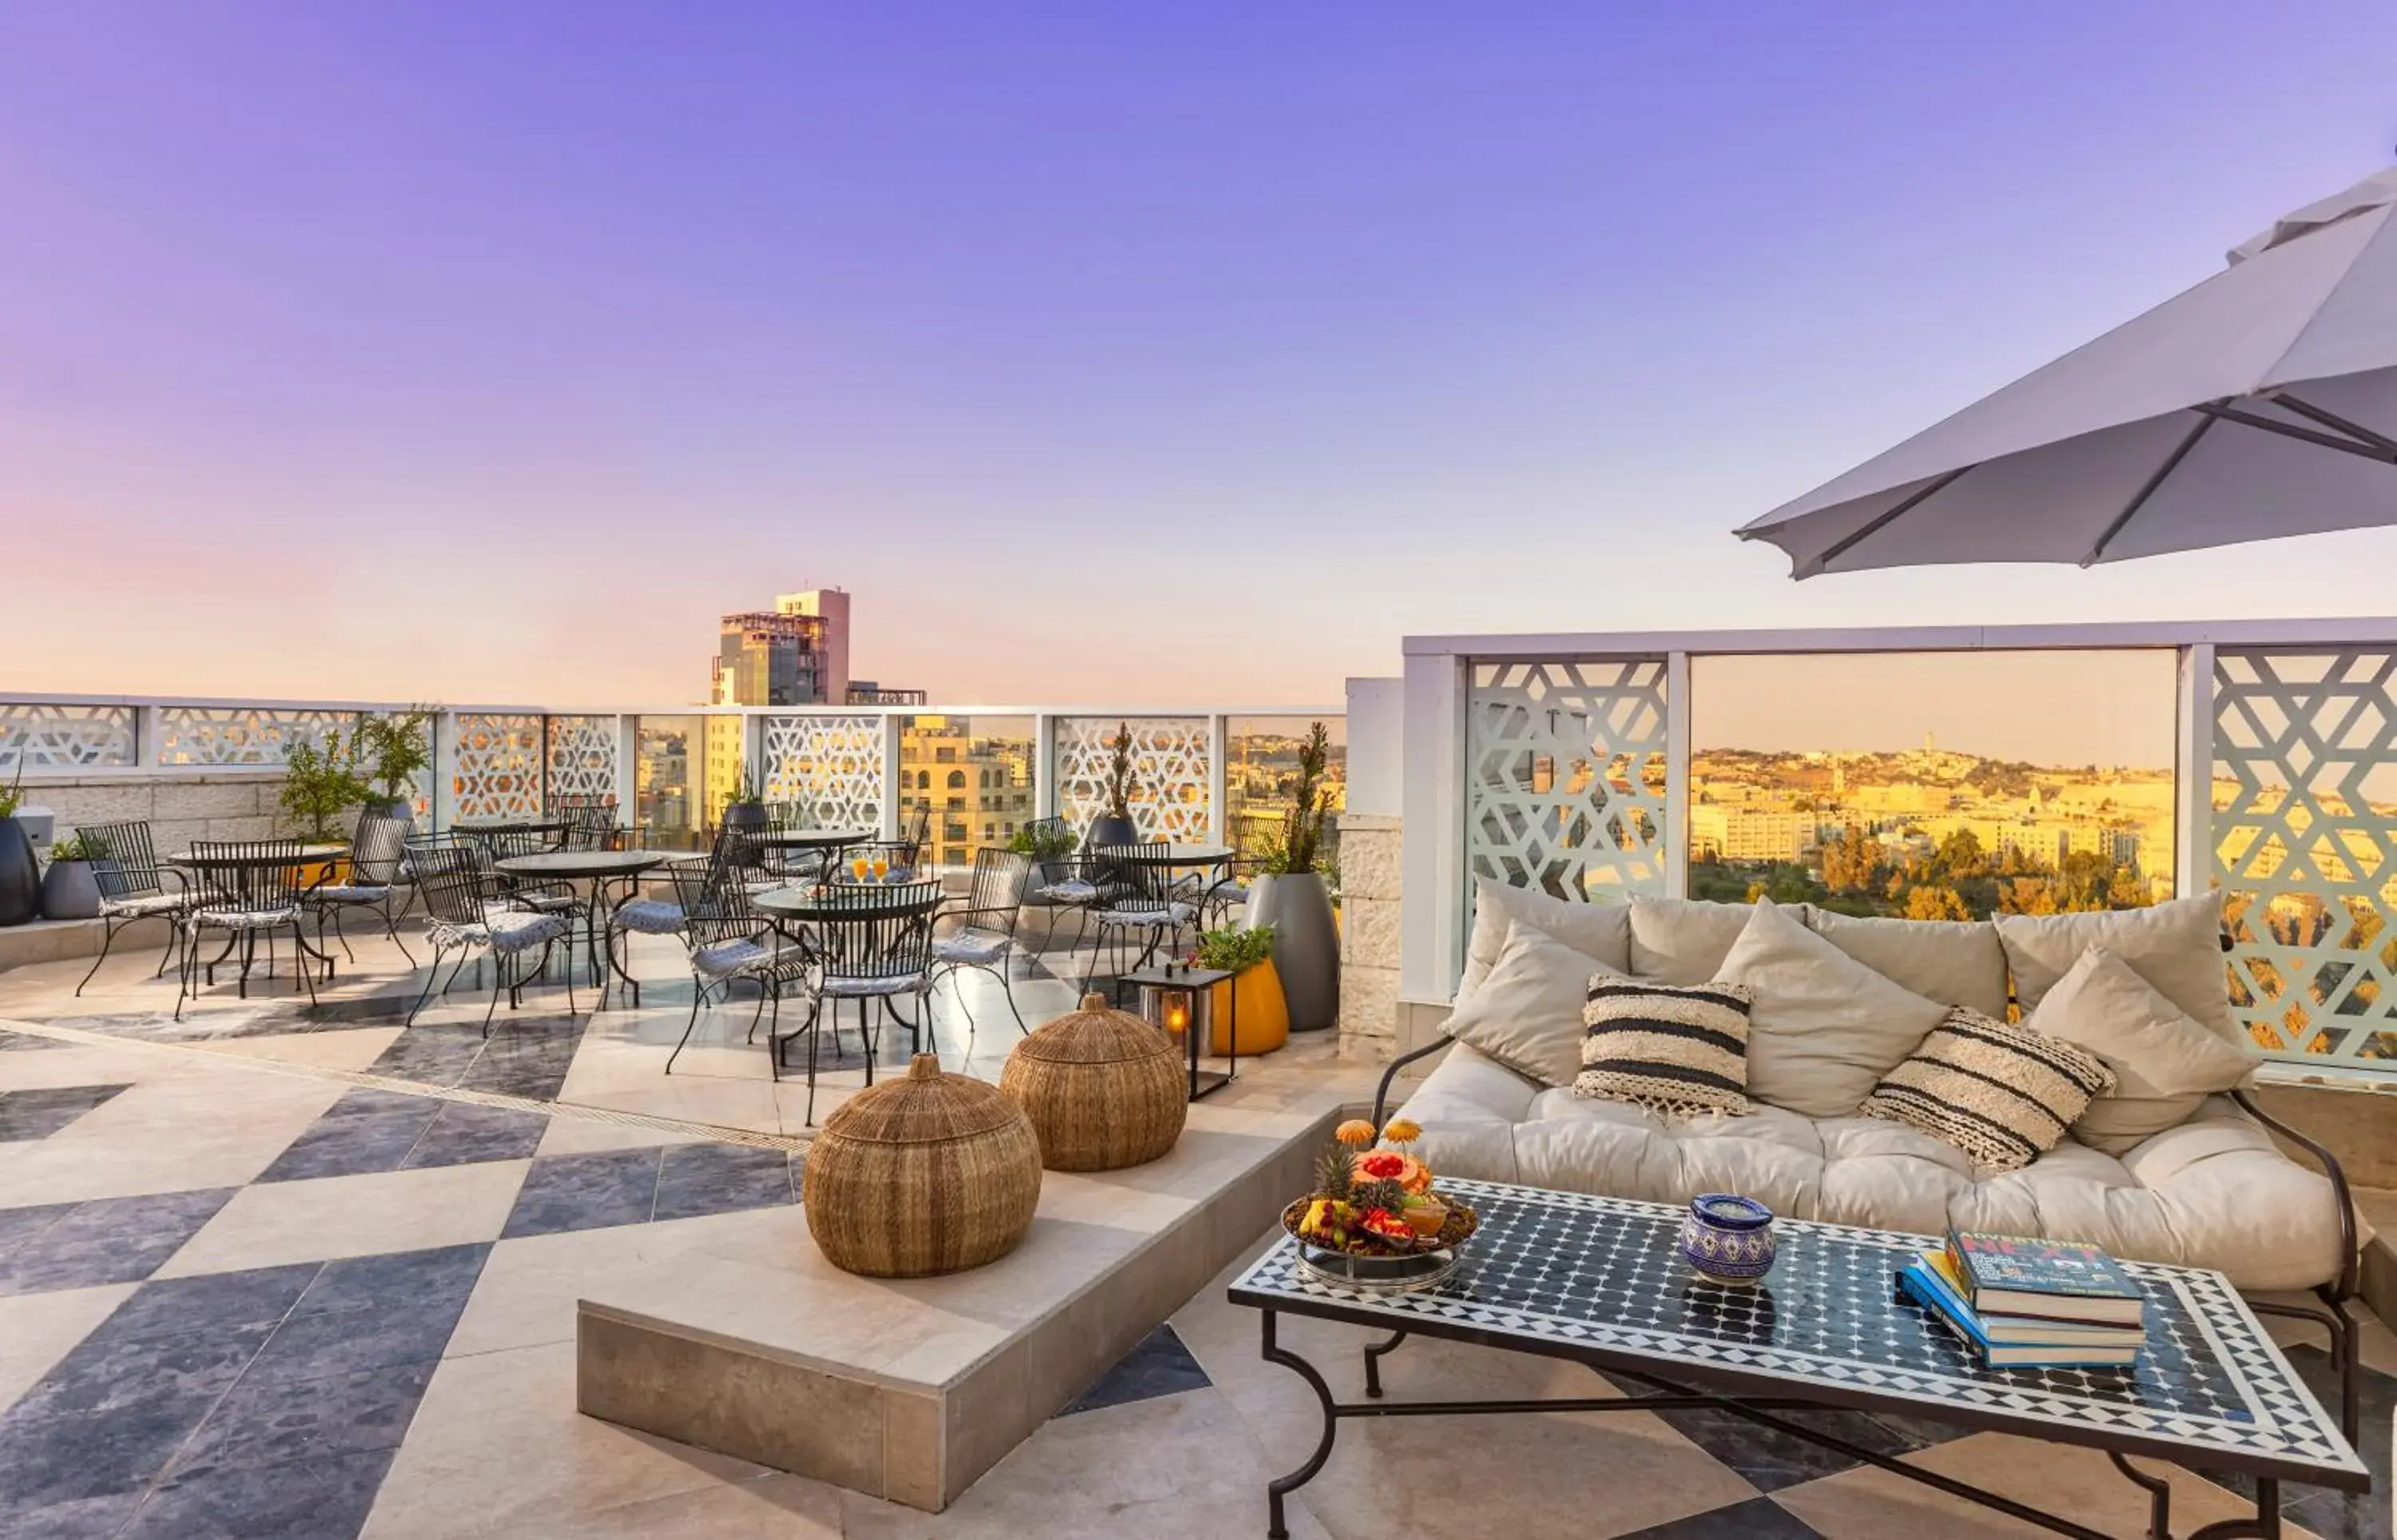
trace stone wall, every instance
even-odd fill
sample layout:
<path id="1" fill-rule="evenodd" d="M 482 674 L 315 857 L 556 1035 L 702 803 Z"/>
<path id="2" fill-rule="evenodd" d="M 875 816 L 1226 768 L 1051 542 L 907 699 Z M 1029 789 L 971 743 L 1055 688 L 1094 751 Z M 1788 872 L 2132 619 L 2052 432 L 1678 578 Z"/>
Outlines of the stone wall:
<path id="1" fill-rule="evenodd" d="M 266 839 L 286 832 L 275 805 L 283 778 L 280 770 L 213 770 L 181 774 L 102 775 L 29 777 L 22 788 L 27 805 L 54 813 L 59 836 L 83 825 L 131 820 L 150 820 L 156 852 L 163 856 L 183 850 L 194 840 Z"/>
<path id="2" fill-rule="evenodd" d="M 1343 1056 L 1382 1061 L 1392 1055 L 1398 1027 L 1400 949 L 1401 819 L 1386 815 L 1346 814 L 1340 818 L 1340 863 L 1342 884 L 1342 969 L 1338 1048 Z"/>

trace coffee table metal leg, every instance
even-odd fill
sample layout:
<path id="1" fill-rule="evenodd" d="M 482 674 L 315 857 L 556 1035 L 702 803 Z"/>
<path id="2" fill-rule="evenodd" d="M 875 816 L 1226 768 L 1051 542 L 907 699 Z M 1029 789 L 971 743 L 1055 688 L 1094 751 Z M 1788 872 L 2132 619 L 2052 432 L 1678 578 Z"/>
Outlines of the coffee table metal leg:
<path id="1" fill-rule="evenodd" d="M 2144 1473 L 2130 1464 L 2129 1460 L 2120 1453 L 2109 1452 L 2109 1458 L 2122 1475 L 2149 1494 L 2150 1509 L 2149 1534 L 2151 1540 L 2171 1540 L 2170 1515 L 2171 1489 L 2168 1480 Z"/>
<path id="2" fill-rule="evenodd" d="M 1301 1375 L 1315 1392 L 1322 1410 L 1323 1426 L 1319 1442 L 1308 1459 L 1293 1471 L 1268 1482 L 1269 1540 L 1288 1540 L 1284 1500 L 1287 1494 L 1310 1481 L 1325 1465 L 1333 1448 L 1338 1420 L 1336 1405 L 1329 1386 L 1318 1371 L 1302 1357 L 1277 1347 L 1277 1311 L 1262 1310 L 1262 1357 L 1267 1361 L 1277 1363 Z"/>
<path id="3" fill-rule="evenodd" d="M 2252 1519 L 2229 1520 L 2207 1525 L 2192 1533 L 2189 1540 L 2279 1540 L 2283 1532 L 2281 1520 L 2277 1479 L 2262 1478 L 2256 1480 L 2256 1515 Z"/>
<path id="4" fill-rule="evenodd" d="M 1378 1400 L 1384 1393 L 1380 1381 L 1379 1360 L 1407 1340 L 1409 1333 L 1401 1328 L 1385 1341 L 1368 1345 L 1363 1350 L 1364 1375 L 1366 1395 Z"/>

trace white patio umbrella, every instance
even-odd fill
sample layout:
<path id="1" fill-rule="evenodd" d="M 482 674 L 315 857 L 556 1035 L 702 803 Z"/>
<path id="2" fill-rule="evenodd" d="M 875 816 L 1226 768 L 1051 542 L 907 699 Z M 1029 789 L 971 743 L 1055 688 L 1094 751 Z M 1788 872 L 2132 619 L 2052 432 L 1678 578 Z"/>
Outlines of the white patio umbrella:
<path id="1" fill-rule="evenodd" d="M 2397 524 L 2397 166 L 2298 211 L 2230 253 L 2228 269 L 1737 531 L 1788 551 L 1797 578 L 1842 570 L 1972 562 L 2108 562 L 2290 535 Z"/>

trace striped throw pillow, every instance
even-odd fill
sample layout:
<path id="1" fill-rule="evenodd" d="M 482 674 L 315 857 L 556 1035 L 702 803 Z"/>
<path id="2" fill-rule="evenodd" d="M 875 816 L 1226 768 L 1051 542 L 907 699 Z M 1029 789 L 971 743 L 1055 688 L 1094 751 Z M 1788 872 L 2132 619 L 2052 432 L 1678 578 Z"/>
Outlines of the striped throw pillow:
<path id="1" fill-rule="evenodd" d="M 2018 1170 L 2056 1145 L 2093 1099 L 2113 1090 L 2117 1077 L 2096 1055 L 2055 1037 L 1960 1007 L 1952 1010 L 1912 1055 L 1883 1077 L 1859 1110 L 1865 1115 L 1908 1124 L 1956 1147 L 1983 1167 L 2001 1172 Z"/>
<path id="2" fill-rule="evenodd" d="M 1607 973 L 1592 976 L 1587 993 L 1581 1070 L 1573 1084 L 1576 1095 L 1633 1103 L 1664 1117 L 1717 1112 L 1740 1115 L 1750 1110 L 1746 1092 L 1750 991 L 1742 986 L 1721 983 L 1672 985 Z"/>

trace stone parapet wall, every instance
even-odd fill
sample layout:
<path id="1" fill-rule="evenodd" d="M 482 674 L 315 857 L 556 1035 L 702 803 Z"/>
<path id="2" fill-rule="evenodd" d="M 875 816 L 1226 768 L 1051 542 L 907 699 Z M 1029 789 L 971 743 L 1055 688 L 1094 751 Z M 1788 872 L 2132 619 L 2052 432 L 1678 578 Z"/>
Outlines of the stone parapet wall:
<path id="1" fill-rule="evenodd" d="M 144 819 L 152 823 L 154 846 L 162 856 L 186 848 L 194 840 L 266 839 L 287 832 L 276 805 L 283 777 L 279 771 L 197 770 L 186 774 L 156 773 L 28 777 L 22 788 L 27 807 L 46 809 L 55 815 L 58 836 L 84 825 Z"/>
<path id="2" fill-rule="evenodd" d="M 1341 1055 L 1380 1061 L 1391 1057 L 1398 1032 L 1400 951 L 1401 819 L 1386 815 L 1346 814 L 1340 818 L 1342 988 L 1338 1029 Z"/>

